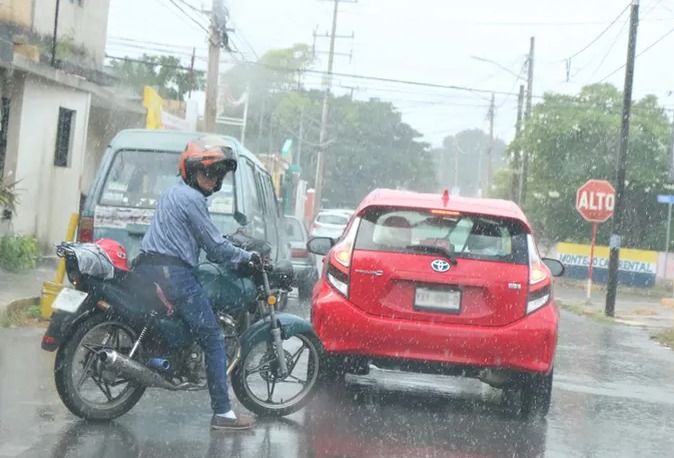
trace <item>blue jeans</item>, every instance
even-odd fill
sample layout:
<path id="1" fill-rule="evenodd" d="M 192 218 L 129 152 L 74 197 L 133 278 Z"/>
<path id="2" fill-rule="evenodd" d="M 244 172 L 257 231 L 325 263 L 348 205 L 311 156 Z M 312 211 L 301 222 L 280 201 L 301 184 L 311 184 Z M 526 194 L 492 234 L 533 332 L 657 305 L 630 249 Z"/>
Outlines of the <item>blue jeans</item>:
<path id="1" fill-rule="evenodd" d="M 225 349 L 225 341 L 209 300 L 202 287 L 196 280 L 189 268 L 177 266 L 160 266 L 145 264 L 140 264 L 134 268 L 134 272 L 159 285 L 167 298 L 175 307 L 177 312 L 187 323 L 204 353 L 208 386 L 213 411 L 217 414 L 225 413 L 231 410 L 231 405 L 228 394 L 227 373 L 227 357 Z"/>

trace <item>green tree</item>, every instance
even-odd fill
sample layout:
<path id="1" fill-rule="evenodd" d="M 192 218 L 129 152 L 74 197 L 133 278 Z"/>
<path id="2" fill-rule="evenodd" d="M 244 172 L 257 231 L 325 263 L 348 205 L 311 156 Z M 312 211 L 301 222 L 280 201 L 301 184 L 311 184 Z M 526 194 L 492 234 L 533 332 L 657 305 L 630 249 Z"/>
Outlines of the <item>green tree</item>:
<path id="1" fill-rule="evenodd" d="M 519 148 L 529 152 L 528 192 L 525 210 L 543 238 L 551 242 L 566 240 L 588 242 L 591 235 L 591 225 L 583 220 L 575 209 L 576 189 L 589 179 L 606 179 L 614 183 L 622 112 L 622 93 L 611 84 L 595 84 L 583 88 L 577 96 L 549 93 L 534 108 L 532 116 L 521 135 L 509 146 L 510 150 Z M 626 187 L 624 196 L 625 220 L 622 230 L 623 246 L 643 248 L 662 248 L 665 207 L 656 203 L 656 194 L 663 193 L 669 169 L 669 123 L 664 111 L 654 96 L 647 96 L 633 103 L 627 165 Z M 607 243 L 611 225 L 607 223 L 599 225 L 599 243 Z M 502 181 L 501 191 L 505 194 L 508 179 Z"/>
<path id="2" fill-rule="evenodd" d="M 155 87 L 161 97 L 176 100 L 183 100 L 189 90 L 199 90 L 204 88 L 205 81 L 203 72 L 195 71 L 192 78 L 189 70 L 182 68 L 179 58 L 171 56 L 156 56 L 143 54 L 139 59 L 129 60 L 113 60 L 111 66 L 113 74 L 120 78 L 122 84 L 130 88 L 141 97 L 145 86 Z"/>
<path id="3" fill-rule="evenodd" d="M 394 187 L 430 191 L 436 191 L 434 164 L 428 145 L 419 141 L 421 135 L 402 121 L 401 115 L 392 104 L 375 99 L 361 101 L 342 96 L 331 97 L 327 131 L 323 198 L 335 205 L 355 205 L 374 187 Z M 301 75 L 314 61 L 310 48 L 305 45 L 296 45 L 289 49 L 269 51 L 255 64 L 242 64 L 232 67 L 225 78 L 234 99 L 248 87 L 250 94 L 246 139 L 246 147 L 259 154 L 278 152 L 286 139 L 293 139 L 296 159 L 302 123 L 302 152 L 300 162 L 303 178 L 312 186 L 315 181 L 315 174 L 323 96 L 323 91 L 305 89 Z M 238 137 L 240 132 L 237 126 L 222 126 L 222 132 Z M 241 115 L 241 107 L 228 109 L 227 115 Z"/>

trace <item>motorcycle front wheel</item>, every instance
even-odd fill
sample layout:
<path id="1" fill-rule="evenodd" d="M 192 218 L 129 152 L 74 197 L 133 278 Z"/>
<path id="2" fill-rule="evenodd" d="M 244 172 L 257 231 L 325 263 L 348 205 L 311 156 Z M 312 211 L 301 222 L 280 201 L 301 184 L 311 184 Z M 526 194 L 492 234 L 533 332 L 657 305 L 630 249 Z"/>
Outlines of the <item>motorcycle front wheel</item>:
<path id="1" fill-rule="evenodd" d="M 87 420 L 111 420 L 128 412 L 139 400 L 145 391 L 145 387 L 124 379 L 113 372 L 103 369 L 96 352 L 102 349 L 114 350 L 122 354 L 128 354 L 137 336 L 135 331 L 124 323 L 110 320 L 104 313 L 98 313 L 82 322 L 69 340 L 60 347 L 56 355 L 54 376 L 57 391 L 63 403 L 74 415 Z"/>
<path id="2" fill-rule="evenodd" d="M 286 416 L 298 411 L 311 400 L 318 386 L 318 378 L 320 366 L 320 340 L 312 333 L 298 333 L 285 340 L 283 344 L 288 374 L 282 377 L 279 373 L 278 357 L 272 342 L 261 341 L 244 356 L 232 373 L 231 378 L 232 387 L 238 399 L 244 407 L 259 416 Z"/>

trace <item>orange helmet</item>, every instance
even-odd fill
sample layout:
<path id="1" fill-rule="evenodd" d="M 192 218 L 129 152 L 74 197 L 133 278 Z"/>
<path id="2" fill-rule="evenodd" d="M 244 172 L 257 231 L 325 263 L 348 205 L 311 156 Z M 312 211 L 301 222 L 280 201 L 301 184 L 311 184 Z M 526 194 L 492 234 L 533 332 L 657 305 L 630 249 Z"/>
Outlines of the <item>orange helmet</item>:
<path id="1" fill-rule="evenodd" d="M 192 186 L 195 184 L 196 174 L 199 170 L 209 177 L 216 177 L 221 181 L 228 172 L 237 170 L 237 161 L 231 146 L 223 138 L 213 135 L 208 135 L 189 142 L 180 157 L 179 162 L 180 175 L 186 183 Z"/>

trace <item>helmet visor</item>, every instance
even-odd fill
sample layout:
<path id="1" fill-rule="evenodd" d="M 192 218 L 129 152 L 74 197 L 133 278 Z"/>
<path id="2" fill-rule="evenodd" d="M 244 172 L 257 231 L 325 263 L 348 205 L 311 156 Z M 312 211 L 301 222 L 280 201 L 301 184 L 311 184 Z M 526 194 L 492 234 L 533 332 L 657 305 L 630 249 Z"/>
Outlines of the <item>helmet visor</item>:
<path id="1" fill-rule="evenodd" d="M 204 175 L 209 178 L 220 178 L 224 177 L 227 173 L 231 171 L 235 171 L 237 167 L 236 161 L 232 160 L 225 160 L 206 167 L 203 170 Z"/>

